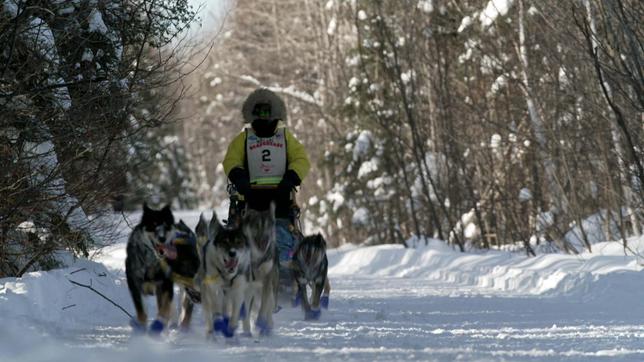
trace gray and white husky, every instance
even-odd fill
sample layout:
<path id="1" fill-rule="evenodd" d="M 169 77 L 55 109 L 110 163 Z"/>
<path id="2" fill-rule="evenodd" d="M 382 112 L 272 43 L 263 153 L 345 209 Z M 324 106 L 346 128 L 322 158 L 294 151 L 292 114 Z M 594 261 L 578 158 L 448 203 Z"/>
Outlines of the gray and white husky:
<path id="1" fill-rule="evenodd" d="M 250 273 L 251 255 L 247 239 L 238 227 L 226 228 L 220 224 L 214 211 L 211 221 L 208 225 L 201 214 L 196 230 L 202 264 L 200 271 L 201 299 L 205 317 L 208 336 L 214 336 L 214 333 L 220 332 L 226 337 L 233 337 L 239 322 L 241 308 L 246 298 Z M 250 335 L 250 325 L 246 317 L 244 320 L 244 332 Z"/>
<path id="2" fill-rule="evenodd" d="M 294 305 L 301 301 L 306 320 L 319 319 L 321 312 L 321 297 L 324 289 L 324 299 L 322 299 L 322 306 L 328 307 L 328 298 L 330 286 L 327 275 L 328 267 L 328 262 L 326 252 L 326 242 L 319 232 L 317 235 L 307 236 L 302 239 L 295 248 L 291 263 L 291 269 L 294 282 L 297 284 L 297 294 L 294 300 Z M 312 289 L 311 294 L 311 302 L 309 302 L 307 288 L 309 285 Z"/>
<path id="3" fill-rule="evenodd" d="M 272 314 L 275 309 L 279 285 L 279 260 L 277 252 L 275 222 L 275 204 L 271 203 L 269 210 L 263 211 L 258 211 L 251 209 L 246 209 L 242 219 L 241 227 L 246 238 L 249 242 L 251 258 L 251 268 L 253 279 L 246 305 L 251 306 L 253 314 L 258 314 L 255 324 L 260 335 L 268 335 L 272 332 L 273 324 Z"/>

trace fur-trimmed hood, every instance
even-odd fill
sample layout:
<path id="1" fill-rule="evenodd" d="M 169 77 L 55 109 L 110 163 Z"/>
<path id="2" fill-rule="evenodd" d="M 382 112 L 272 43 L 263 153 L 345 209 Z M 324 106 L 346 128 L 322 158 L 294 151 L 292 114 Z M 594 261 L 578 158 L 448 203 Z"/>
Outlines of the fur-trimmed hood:
<path id="1" fill-rule="evenodd" d="M 267 103 L 271 105 L 273 119 L 278 119 L 284 122 L 286 121 L 287 114 L 285 105 L 282 99 L 278 95 L 266 88 L 258 88 L 249 95 L 245 101 L 242 108 L 242 113 L 245 123 L 250 123 L 253 119 L 252 112 L 256 104 L 261 103 Z"/>

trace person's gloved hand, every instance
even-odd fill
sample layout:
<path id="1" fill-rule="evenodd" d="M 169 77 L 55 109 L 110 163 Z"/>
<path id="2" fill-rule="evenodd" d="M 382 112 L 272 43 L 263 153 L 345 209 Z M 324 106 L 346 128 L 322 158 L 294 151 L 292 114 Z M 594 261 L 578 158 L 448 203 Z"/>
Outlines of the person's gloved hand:
<path id="1" fill-rule="evenodd" d="M 242 195 L 247 196 L 251 188 L 250 185 L 250 177 L 248 171 L 240 167 L 236 167 L 230 171 L 228 177 L 235 186 L 236 190 Z"/>
<path id="2" fill-rule="evenodd" d="M 278 191 L 283 194 L 290 194 L 290 192 L 300 185 L 301 181 L 299 177 L 295 171 L 291 170 L 287 170 L 284 175 L 278 186 Z"/>

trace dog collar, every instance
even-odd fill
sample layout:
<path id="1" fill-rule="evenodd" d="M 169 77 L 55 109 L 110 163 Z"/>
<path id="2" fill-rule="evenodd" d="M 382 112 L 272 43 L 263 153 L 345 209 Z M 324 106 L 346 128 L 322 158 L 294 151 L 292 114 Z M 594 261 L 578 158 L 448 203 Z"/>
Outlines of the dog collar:
<path id="1" fill-rule="evenodd" d="M 217 274 L 212 274 L 203 278 L 202 283 L 210 285 L 215 283 L 219 280 L 220 276 Z"/>
<path id="2" fill-rule="evenodd" d="M 175 238 L 172 239 L 171 243 L 177 245 L 196 245 L 196 240 L 194 236 L 188 233 L 184 232 L 178 232 L 175 234 Z"/>

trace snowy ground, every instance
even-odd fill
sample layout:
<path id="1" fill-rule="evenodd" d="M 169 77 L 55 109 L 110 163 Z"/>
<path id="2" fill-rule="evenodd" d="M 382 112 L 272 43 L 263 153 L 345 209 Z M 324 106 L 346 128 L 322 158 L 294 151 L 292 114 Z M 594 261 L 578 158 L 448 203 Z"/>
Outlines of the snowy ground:
<path id="1" fill-rule="evenodd" d="M 644 361 L 644 294 L 641 257 L 625 256 L 619 242 L 608 242 L 595 245 L 595 253 L 576 256 L 550 254 L 529 258 L 521 254 L 498 251 L 479 253 L 458 253 L 435 240 L 426 247 L 407 250 L 399 246 L 342 249 L 329 251 L 332 290 L 330 307 L 317 322 L 304 322 L 300 310 L 288 307 L 277 313 L 275 335 L 268 338 L 241 338 L 238 345 L 228 345 L 224 341 L 206 342 L 199 308 L 190 334 L 173 332 L 159 340 L 143 337 L 131 337 L 126 314 L 88 289 L 72 285 L 69 280 L 90 284 L 133 314 L 133 309 L 124 279 L 123 263 L 125 250 L 123 242 L 107 248 L 93 261 L 79 260 L 70 268 L 29 274 L 20 279 L 0 279 L 0 361 L 100 361 L 253 360 L 385 360 L 488 361 L 587 360 Z M 629 240 L 634 251 L 644 250 L 644 238 Z M 179 213 L 192 227 L 196 223 L 197 213 Z M 148 305 L 153 308 L 153 299 L 148 299 Z"/>

